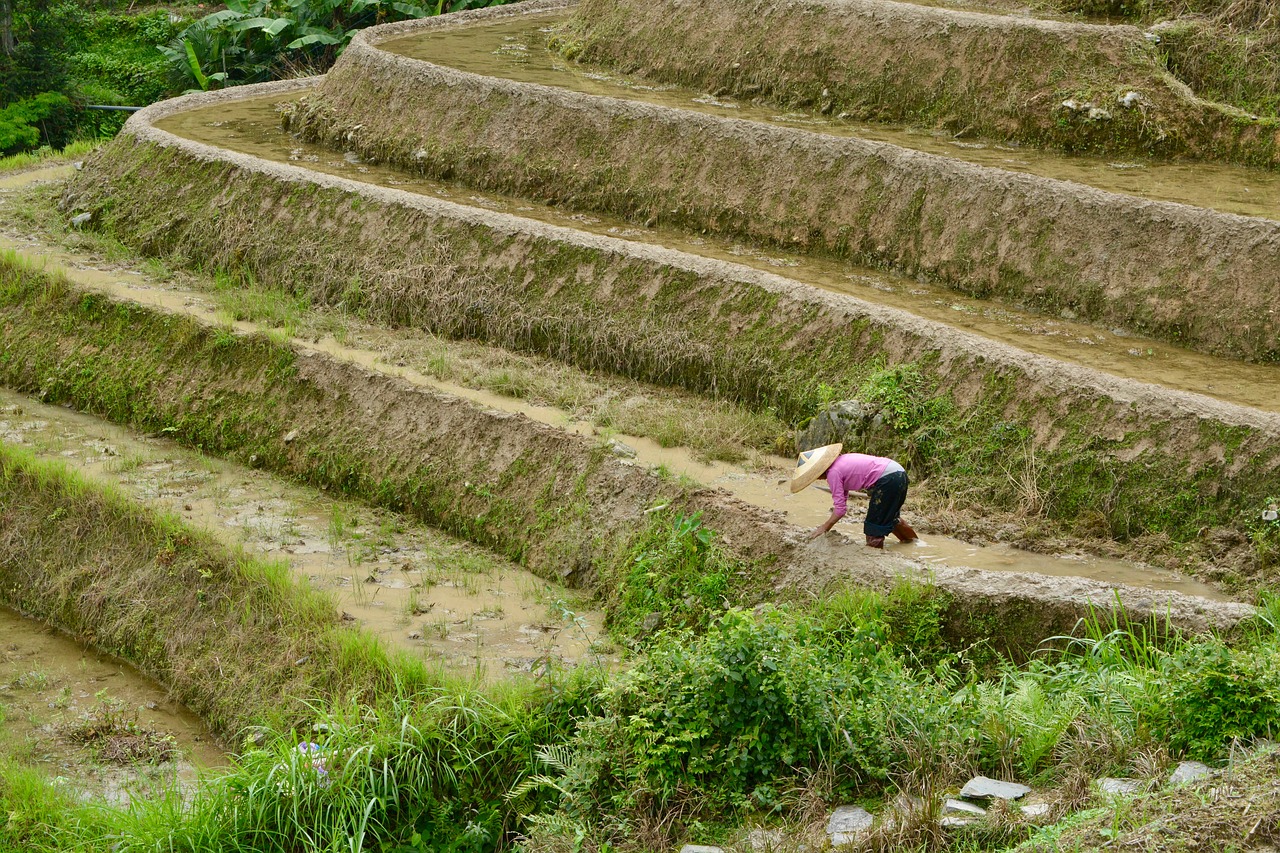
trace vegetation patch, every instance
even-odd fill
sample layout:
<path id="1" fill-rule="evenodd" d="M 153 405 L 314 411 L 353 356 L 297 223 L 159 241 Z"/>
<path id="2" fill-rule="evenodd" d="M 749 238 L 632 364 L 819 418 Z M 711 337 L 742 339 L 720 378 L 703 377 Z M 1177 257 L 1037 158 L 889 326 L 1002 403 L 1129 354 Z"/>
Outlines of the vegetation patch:
<path id="1" fill-rule="evenodd" d="M 1091 190 L 1075 184 L 989 168 L 858 139 L 587 95 L 470 75 L 391 53 L 398 30 L 361 36 L 312 94 L 286 107 L 286 126 L 306 138 L 420 174 L 555 205 L 602 212 L 688 231 L 708 231 L 779 251 L 831 255 L 870 267 L 921 277 L 977 297 L 998 296 L 1053 316 L 1065 311 L 1107 328 L 1118 327 L 1213 354 L 1259 361 L 1276 361 L 1280 321 L 1268 310 L 1279 295 L 1271 272 L 1280 262 L 1280 231 L 1273 223 Z M 1119 258 L 1095 237 L 1108 232 L 1127 247 Z M 1229 303 L 1214 297 L 1226 287 L 1239 296 Z M 514 125 L 530 128 L 516 138 L 505 130 Z"/>
<path id="2" fill-rule="evenodd" d="M 799 15 L 787 4 L 724 3 L 692 9 L 676 4 L 633 3 L 626 0 L 583 0 L 562 37 L 570 55 L 663 81 L 861 119 L 902 121 L 1069 151 L 1191 156 L 1275 165 L 1277 118 L 1257 119 L 1229 106 L 1191 98 L 1168 81 L 1156 49 L 1133 27 L 1081 25 L 930 7 L 897 7 L 851 2 L 812 2 Z M 1128 92 L 1136 92 L 1143 104 L 1123 100 Z"/>
<path id="3" fill-rule="evenodd" d="M 241 271 L 259 285 L 360 312 L 373 323 L 406 324 L 450 338 L 470 339 L 735 402 L 799 424 L 832 400 L 869 396 L 892 413 L 890 428 L 876 438 L 871 450 L 912 460 L 913 476 L 960 506 L 1027 511 L 1071 525 L 1083 535 L 1130 538 L 1161 531 L 1174 541 L 1195 542 L 1205 528 L 1247 529 L 1279 489 L 1280 449 L 1266 432 L 1248 427 L 1205 429 L 1202 415 L 1164 410 L 1155 418 L 1100 383 L 1028 381 L 1022 367 L 930 337 L 916 327 L 869 315 L 836 297 L 751 277 L 691 270 L 644 254 L 566 241 L 560 234 L 502 230 L 460 220 L 425 203 L 388 198 L 371 189 L 357 213 L 346 208 L 347 188 L 295 184 L 227 163 L 196 161 L 174 149 L 126 140 L 96 162 L 91 179 L 78 181 L 65 196 L 70 210 L 91 210 L 105 232 L 145 252 L 191 264 Z M 1273 571 L 1260 556 L 1225 581 L 1241 588 L 1259 587 Z M 484 524 L 441 522 L 497 544 L 508 530 L 482 514 Z M 206 210 L 253 210 L 270 219 L 271 241 L 262 241 L 262 227 L 229 214 L 207 219 Z"/>
<path id="4" fill-rule="evenodd" d="M 1154 774 L 1182 753 L 1217 761 L 1236 745 L 1270 735 L 1280 694 L 1276 606 L 1270 601 L 1234 642 L 1121 629 L 1102 621 L 1089 622 L 1081 639 L 1053 643 L 1025 665 L 978 663 L 967 650 L 940 652 L 935 591 L 904 586 L 889 596 L 848 590 L 807 608 L 726 609 L 688 628 L 671 625 L 646 639 L 627 673 L 549 671 L 539 682 L 482 689 L 444 682 L 336 623 L 332 604 L 289 580 L 284 570 L 229 553 L 199 534 L 55 467 L 0 448 L 0 543 L 0 595 L 141 664 L 229 735 L 246 734 L 237 764 L 179 809 L 168 797 L 142 799 L 123 811 L 71 803 L 39 777 L 1 763 L 0 804 L 11 818 L 0 827 L 0 840 L 18 849 L 176 849 L 329 850 L 334 837 L 351 839 L 352 849 L 484 851 L 504 849 L 522 834 L 533 851 L 590 844 L 625 851 L 665 849 L 686 839 L 727 838 L 732 825 L 760 820 L 797 827 L 826 802 L 855 800 L 886 805 L 897 790 L 932 798 L 974 771 L 1070 788 L 1083 774 Z M 677 544 L 689 578 L 711 576 L 724 569 L 723 557 L 702 542 L 696 520 L 676 516 L 655 527 L 636 555 Z M 116 710 L 108 708 L 71 732 L 85 740 L 122 729 Z M 1034 833 L 1024 820 L 963 849 L 994 850 Z M 1248 679 L 1221 682 L 1222 671 L 1248 673 Z"/>

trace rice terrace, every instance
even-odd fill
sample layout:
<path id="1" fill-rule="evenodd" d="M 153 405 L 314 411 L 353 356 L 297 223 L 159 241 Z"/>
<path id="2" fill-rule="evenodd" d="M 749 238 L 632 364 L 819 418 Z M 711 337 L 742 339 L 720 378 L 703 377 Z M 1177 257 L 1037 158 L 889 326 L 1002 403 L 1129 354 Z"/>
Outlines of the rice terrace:
<path id="1" fill-rule="evenodd" d="M 0 851 L 379 853 L 643 853 L 1271 851 L 1280 844 L 1280 11 L 1272 0 L 462 0 L 232 0 L 225 5 L 112 0 L 0 0 Z"/>

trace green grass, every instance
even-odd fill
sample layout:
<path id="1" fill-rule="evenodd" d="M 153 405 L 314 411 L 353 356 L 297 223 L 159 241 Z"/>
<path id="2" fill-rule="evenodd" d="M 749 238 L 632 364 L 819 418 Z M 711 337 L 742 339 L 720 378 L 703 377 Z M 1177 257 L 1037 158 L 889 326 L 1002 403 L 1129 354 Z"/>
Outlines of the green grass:
<path id="1" fill-rule="evenodd" d="M 419 663 L 390 655 L 370 636 L 333 626 L 333 603 L 293 581 L 284 569 L 228 552 L 172 519 L 126 501 L 115 492 L 8 448 L 0 448 L 0 504 L 16 509 L 0 519 L 0 536 L 24 546 L 0 557 L 0 594 L 151 670 L 224 733 L 235 733 L 242 752 L 227 775 L 205 781 L 192 801 L 157 794 L 121 811 L 73 804 L 40 774 L 0 757 L 1 840 L 14 849 L 330 851 L 338 838 L 346 849 L 489 851 L 529 832 L 537 851 L 585 841 L 623 851 L 662 850 L 755 820 L 798 820 L 815 802 L 866 801 L 880 810 L 896 790 L 937 795 L 975 771 L 1027 780 L 1064 797 L 1086 775 L 1158 773 L 1171 756 L 1221 760 L 1233 743 L 1271 735 L 1280 705 L 1280 605 L 1271 600 L 1238 643 L 1116 628 L 1125 620 L 1098 615 L 1070 642 L 1051 641 L 1027 664 L 979 668 L 969 649 L 938 650 L 937 592 L 904 584 L 887 597 L 850 589 L 810 608 L 729 609 L 711 600 L 705 617 L 670 620 L 639 644 L 643 652 L 622 673 L 550 670 L 538 680 L 481 687 L 428 672 Z M 715 536 L 691 519 L 666 518 L 624 558 L 621 599 L 669 574 L 675 593 L 647 597 L 634 612 L 689 613 L 688 588 L 735 567 L 708 545 Z M 998 850 L 1032 836 L 1034 825 L 1014 820 L 962 834 L 953 850 Z M 223 693 L 239 710 L 234 719 L 218 708 Z M 1137 812 L 1120 820 L 1126 831 L 1141 824 Z"/>
<path id="2" fill-rule="evenodd" d="M 103 144 L 97 140 L 82 140 L 72 142 L 60 150 L 55 151 L 46 147 L 31 151 L 0 158 L 0 173 L 27 169 L 35 166 L 53 165 L 87 155 Z"/>

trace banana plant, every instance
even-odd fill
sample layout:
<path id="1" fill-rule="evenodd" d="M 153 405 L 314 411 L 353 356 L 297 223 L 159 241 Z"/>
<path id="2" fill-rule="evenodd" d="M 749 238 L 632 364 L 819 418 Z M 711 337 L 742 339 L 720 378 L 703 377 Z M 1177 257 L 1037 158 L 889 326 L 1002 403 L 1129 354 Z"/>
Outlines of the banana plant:
<path id="1" fill-rule="evenodd" d="M 323 69 L 333 62 L 358 29 L 388 21 L 426 17 L 459 10 L 497 5 L 507 0 L 427 0 L 427 5 L 400 0 L 228 0 L 226 8 L 200 19 L 183 30 L 173 42 L 160 47 L 178 84 L 188 92 L 267 80 L 297 69 Z"/>

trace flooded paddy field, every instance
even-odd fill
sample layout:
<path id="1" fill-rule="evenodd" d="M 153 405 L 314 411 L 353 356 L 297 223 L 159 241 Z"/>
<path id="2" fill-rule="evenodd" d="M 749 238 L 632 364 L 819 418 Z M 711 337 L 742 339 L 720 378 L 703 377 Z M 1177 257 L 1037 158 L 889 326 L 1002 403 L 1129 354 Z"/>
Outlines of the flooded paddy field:
<path id="1" fill-rule="evenodd" d="M 857 122 L 811 112 L 785 112 L 729 97 L 717 96 L 565 59 L 547 44 L 568 17 L 562 13 L 523 15 L 506 20 L 437 30 L 383 42 L 380 49 L 478 75 L 565 89 L 586 94 L 638 101 L 737 119 L 796 127 L 818 134 L 857 137 L 991 167 L 1080 183 L 1107 191 L 1209 208 L 1241 215 L 1280 219 L 1280 175 L 1273 170 L 1212 164 L 1065 155 L 1044 150 L 878 123 Z"/>
<path id="2" fill-rule="evenodd" d="M 0 755 L 43 770 L 58 786 L 80 798 L 123 804 L 136 795 L 143 797 L 177 787 L 191 789 L 201 773 L 225 768 L 228 760 L 202 722 L 183 706 L 173 701 L 166 690 L 124 662 L 106 657 L 39 622 L 0 607 Z"/>
<path id="3" fill-rule="evenodd" d="M 122 488 L 131 497 L 163 509 L 250 552 L 285 561 L 295 573 L 332 596 L 349 621 L 395 647 L 407 649 L 454 672 L 496 678 L 509 671 L 523 672 L 591 657 L 605 660 L 609 646 L 601 640 L 602 617 L 576 593 L 541 580 L 519 567 L 398 516 L 287 483 L 276 477 L 190 451 L 160 437 L 142 436 L 93 417 L 0 389 L 0 441 L 27 449 L 43 459 L 62 461 L 74 470 Z"/>
<path id="4" fill-rule="evenodd" d="M 301 95 L 241 99 L 214 107 L 190 109 L 158 122 L 158 127 L 190 140 L 354 180 L 621 239 L 678 249 L 687 253 L 775 273 L 804 284 L 902 310 L 993 341 L 1116 376 L 1138 380 L 1267 411 L 1280 411 L 1280 368 L 1215 357 L 1138 335 L 1121 328 L 1106 329 L 1062 317 L 1049 317 L 1005 303 L 969 297 L 946 288 L 842 262 L 803 254 L 781 254 L 717 238 L 664 227 L 650 227 L 597 213 L 585 213 L 419 176 L 389 165 L 363 162 L 357 155 L 301 140 L 281 128 L 278 108 Z"/>

